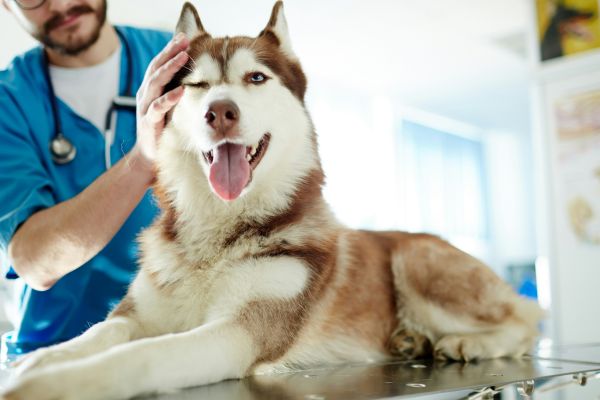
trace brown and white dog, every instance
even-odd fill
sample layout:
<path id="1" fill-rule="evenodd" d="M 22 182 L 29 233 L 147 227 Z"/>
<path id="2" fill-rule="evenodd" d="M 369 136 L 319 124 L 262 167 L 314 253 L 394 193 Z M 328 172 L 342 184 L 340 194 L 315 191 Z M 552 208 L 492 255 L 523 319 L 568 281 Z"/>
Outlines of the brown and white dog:
<path id="1" fill-rule="evenodd" d="M 321 194 L 324 177 L 317 151 L 317 139 L 304 103 L 306 79 L 290 44 L 281 2 L 276 3 L 266 28 L 256 37 L 212 38 L 203 28 L 194 6 L 185 4 L 177 28 L 191 39 L 190 61 L 171 85 L 186 85 L 185 95 L 173 111 L 159 146 L 158 175 L 155 191 L 163 213 L 141 236 L 141 268 L 122 303 L 105 320 L 69 342 L 35 352 L 22 363 L 20 376 L 3 399 L 122 399 L 145 393 L 166 391 L 255 374 L 333 363 L 385 360 L 394 357 L 409 359 L 430 356 L 458 360 L 522 355 L 533 345 L 542 313 L 536 304 L 519 297 L 484 264 L 436 237 L 424 234 L 348 230 L 336 220 Z"/>

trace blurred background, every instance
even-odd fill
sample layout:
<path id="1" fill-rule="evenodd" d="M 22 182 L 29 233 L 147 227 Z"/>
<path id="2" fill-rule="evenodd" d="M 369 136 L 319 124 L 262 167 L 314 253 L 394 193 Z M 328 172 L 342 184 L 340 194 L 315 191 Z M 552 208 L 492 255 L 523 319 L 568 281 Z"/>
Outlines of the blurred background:
<path id="1" fill-rule="evenodd" d="M 567 344 L 599 341 L 600 333 L 598 313 L 600 270 L 600 51 L 593 40 L 578 48 L 577 38 L 558 38 L 571 41 L 562 54 L 542 62 L 540 48 L 558 6 L 596 8 L 595 17 L 579 25 L 596 36 L 598 1 L 510 0 L 285 0 L 285 10 L 293 44 L 310 82 L 306 101 L 317 130 L 327 181 L 326 196 L 340 220 L 353 227 L 425 231 L 437 234 L 489 263 L 494 270 L 524 295 L 536 298 L 550 313 L 543 329 L 546 340 Z M 255 0 L 251 2 L 195 0 L 205 28 L 214 35 L 255 35 L 265 26 L 274 0 Z M 183 1 L 109 0 L 109 19 L 115 23 L 173 30 Z M 35 45 L 6 10 L 0 10 L 0 67 L 4 68 L 15 55 Z"/>

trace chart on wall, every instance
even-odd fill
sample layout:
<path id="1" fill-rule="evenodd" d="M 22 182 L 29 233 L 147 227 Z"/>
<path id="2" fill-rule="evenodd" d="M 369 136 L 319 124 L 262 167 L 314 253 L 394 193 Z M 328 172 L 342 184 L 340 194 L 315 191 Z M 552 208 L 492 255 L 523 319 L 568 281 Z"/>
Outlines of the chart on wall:
<path id="1" fill-rule="evenodd" d="M 553 106 L 556 137 L 556 150 L 558 172 L 562 190 L 560 203 L 572 234 L 580 244 L 592 246 L 600 246 L 600 89 L 570 94 L 555 99 Z"/>

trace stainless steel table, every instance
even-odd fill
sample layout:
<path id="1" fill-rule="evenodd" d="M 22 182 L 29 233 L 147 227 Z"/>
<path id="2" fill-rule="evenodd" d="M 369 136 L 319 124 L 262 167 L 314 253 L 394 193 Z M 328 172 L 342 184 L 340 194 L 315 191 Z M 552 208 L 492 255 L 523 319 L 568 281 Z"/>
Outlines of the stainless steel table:
<path id="1" fill-rule="evenodd" d="M 152 399 L 168 400 L 209 399 L 213 400 L 291 399 L 313 400 L 326 399 L 352 400 L 357 399 L 384 399 L 414 397 L 421 399 L 492 399 L 495 393 L 502 393 L 502 399 L 598 399 L 600 395 L 600 386 L 593 383 L 596 378 L 600 378 L 600 344 L 581 346 L 556 347 L 538 350 L 534 355 L 516 359 L 500 359 L 466 363 L 444 363 L 427 360 L 408 362 L 391 362 L 379 364 L 355 364 L 307 370 L 291 373 L 260 376 L 199 387 L 153 397 Z M 0 374 L 0 382 L 7 380 L 10 372 L 4 369 Z M 579 386 L 593 388 L 592 393 L 577 390 Z M 571 394 L 565 394 L 565 388 L 569 388 Z M 573 391 L 578 394 L 574 398 Z"/>

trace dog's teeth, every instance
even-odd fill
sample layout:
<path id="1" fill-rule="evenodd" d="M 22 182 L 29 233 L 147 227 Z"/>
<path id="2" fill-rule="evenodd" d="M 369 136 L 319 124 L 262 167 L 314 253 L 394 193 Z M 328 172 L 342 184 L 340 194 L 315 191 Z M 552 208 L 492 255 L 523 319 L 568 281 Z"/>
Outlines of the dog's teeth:
<path id="1" fill-rule="evenodd" d="M 250 155 L 253 156 L 257 153 L 256 152 L 257 148 L 253 146 L 251 148 Z"/>
<path id="2" fill-rule="evenodd" d="M 246 160 L 249 161 L 250 161 L 252 157 L 251 154 L 247 154 L 246 156 Z"/>

